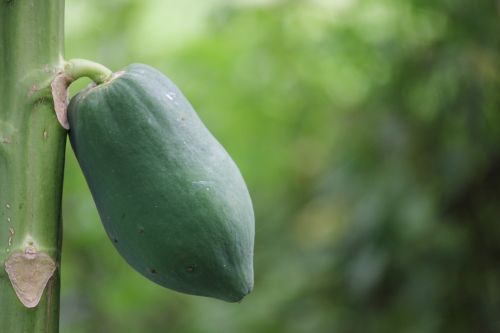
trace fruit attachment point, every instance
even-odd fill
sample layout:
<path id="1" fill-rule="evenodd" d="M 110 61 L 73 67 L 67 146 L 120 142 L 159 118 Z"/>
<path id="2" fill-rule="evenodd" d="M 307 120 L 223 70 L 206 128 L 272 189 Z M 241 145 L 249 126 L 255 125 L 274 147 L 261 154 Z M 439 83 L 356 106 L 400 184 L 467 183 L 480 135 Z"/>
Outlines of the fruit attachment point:
<path id="1" fill-rule="evenodd" d="M 82 77 L 88 77 L 98 85 L 105 83 L 114 77 L 113 72 L 106 67 L 98 63 L 84 59 L 72 59 L 65 62 L 64 65 L 63 70 L 59 72 L 51 83 L 51 89 L 54 102 L 54 107 L 58 121 L 63 128 L 69 131 L 69 125 L 67 117 L 68 95 L 68 88 L 71 83 Z"/>

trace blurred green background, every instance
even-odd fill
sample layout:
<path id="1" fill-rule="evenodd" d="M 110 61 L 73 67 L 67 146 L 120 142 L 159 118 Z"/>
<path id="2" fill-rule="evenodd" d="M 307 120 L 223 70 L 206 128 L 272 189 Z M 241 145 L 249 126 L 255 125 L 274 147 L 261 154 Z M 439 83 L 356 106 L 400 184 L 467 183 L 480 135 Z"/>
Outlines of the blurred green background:
<path id="1" fill-rule="evenodd" d="M 256 214 L 255 289 L 240 305 L 180 294 L 154 285 L 127 266 L 107 238 L 74 155 L 68 146 L 63 205 L 64 225 L 61 332 L 72 332 L 292 333 L 423 332 L 500 332 L 500 5 L 498 1 L 432 0 L 324 0 L 320 1 L 194 0 L 68 0 L 66 6 L 66 58 L 90 58 L 117 70 L 134 61 L 158 67 L 182 89 L 208 127 L 236 160 L 249 186 Z M 71 88 L 75 91 L 89 83 L 83 80 Z"/>

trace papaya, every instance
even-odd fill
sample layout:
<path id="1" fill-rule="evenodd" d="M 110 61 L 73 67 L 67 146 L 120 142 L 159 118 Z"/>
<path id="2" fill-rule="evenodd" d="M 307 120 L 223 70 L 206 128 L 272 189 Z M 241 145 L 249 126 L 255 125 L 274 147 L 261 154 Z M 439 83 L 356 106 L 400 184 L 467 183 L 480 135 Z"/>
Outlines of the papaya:
<path id="1" fill-rule="evenodd" d="M 89 87 L 74 96 L 68 105 L 69 135 L 70 142 L 88 185 L 107 235 L 126 262 L 145 277 L 162 286 L 184 293 L 215 298 L 231 302 L 239 301 L 253 289 L 254 214 L 249 192 L 238 168 L 227 152 L 203 124 L 191 105 L 174 83 L 156 69 L 143 64 L 133 64 L 114 74 L 110 80 L 100 85 Z"/>

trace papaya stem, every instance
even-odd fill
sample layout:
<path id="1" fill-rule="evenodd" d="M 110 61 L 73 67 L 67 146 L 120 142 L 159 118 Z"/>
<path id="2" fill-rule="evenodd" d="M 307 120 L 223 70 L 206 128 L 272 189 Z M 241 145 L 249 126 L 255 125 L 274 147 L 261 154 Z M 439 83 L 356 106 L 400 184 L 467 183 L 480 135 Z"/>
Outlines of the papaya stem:
<path id="1" fill-rule="evenodd" d="M 52 79 L 56 70 L 60 68 L 63 55 L 64 0 L 46 0 L 6 1 L 0 0 L 0 331 L 12 333 L 57 333 L 59 325 L 59 304 L 61 239 L 62 231 L 61 208 L 66 132 L 57 123 L 53 114 L 53 103 L 47 96 L 48 85 Z"/>
<path id="2" fill-rule="evenodd" d="M 71 82 L 76 80 L 82 77 L 87 77 L 94 81 L 96 84 L 100 84 L 104 83 L 110 79 L 113 73 L 106 67 L 98 63 L 89 60 L 83 59 L 72 59 L 65 62 L 64 67 L 64 72 L 69 78 Z"/>

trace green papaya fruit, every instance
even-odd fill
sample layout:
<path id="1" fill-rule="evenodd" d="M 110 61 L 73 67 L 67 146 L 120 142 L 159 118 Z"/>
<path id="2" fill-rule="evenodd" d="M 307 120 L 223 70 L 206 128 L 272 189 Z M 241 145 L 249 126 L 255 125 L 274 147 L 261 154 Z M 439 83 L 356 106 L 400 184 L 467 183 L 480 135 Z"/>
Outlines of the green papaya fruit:
<path id="1" fill-rule="evenodd" d="M 86 89 L 73 97 L 68 108 L 70 142 L 89 186 L 105 230 L 119 252 L 130 265 L 147 278 L 165 287 L 184 293 L 212 297 L 232 302 L 239 301 L 253 289 L 254 214 L 248 190 L 236 165 L 225 150 L 207 129 L 180 90 L 163 74 L 151 67 L 141 64 L 133 64 L 118 72 L 108 82 Z"/>

